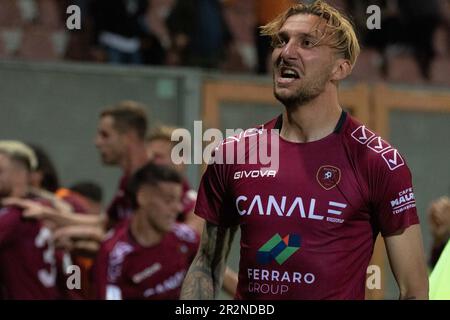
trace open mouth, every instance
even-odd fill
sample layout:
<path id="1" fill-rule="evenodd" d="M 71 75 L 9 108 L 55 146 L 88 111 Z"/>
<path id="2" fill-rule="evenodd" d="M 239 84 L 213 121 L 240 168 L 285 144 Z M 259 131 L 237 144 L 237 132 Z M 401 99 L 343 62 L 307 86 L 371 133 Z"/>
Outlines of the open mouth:
<path id="1" fill-rule="evenodd" d="M 278 82 L 279 81 L 281 83 L 289 83 L 295 80 L 300 78 L 298 71 L 292 68 L 286 67 L 281 67 L 280 69 Z"/>

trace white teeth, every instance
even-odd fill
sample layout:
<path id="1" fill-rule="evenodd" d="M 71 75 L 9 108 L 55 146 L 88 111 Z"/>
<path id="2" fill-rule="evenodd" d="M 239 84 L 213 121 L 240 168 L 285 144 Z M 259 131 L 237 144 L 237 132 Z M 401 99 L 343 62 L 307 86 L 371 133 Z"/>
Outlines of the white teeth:
<path id="1" fill-rule="evenodd" d="M 293 77 L 298 77 L 297 73 L 293 70 L 285 69 L 287 70 L 283 70 L 281 74 L 282 74 L 283 78 L 284 76 Z"/>

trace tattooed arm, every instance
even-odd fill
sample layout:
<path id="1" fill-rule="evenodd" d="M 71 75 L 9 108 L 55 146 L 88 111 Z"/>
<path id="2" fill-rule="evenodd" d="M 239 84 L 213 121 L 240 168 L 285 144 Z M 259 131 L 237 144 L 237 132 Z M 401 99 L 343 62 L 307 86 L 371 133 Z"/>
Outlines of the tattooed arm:
<path id="1" fill-rule="evenodd" d="M 184 280 L 180 298 L 184 300 L 194 299 L 199 300 L 209 300 L 217 297 L 222 286 L 223 276 L 225 265 L 237 227 L 227 228 L 219 226 L 206 222 L 203 232 L 199 249 Z"/>

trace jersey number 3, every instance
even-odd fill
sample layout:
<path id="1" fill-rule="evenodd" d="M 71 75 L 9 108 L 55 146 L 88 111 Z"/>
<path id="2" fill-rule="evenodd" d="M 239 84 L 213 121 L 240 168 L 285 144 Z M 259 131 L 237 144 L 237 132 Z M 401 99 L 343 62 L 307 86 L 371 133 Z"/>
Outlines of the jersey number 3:
<path id="1" fill-rule="evenodd" d="M 38 271 L 38 277 L 42 284 L 47 288 L 55 286 L 56 278 L 55 254 L 54 245 L 51 239 L 51 231 L 47 228 L 41 228 L 39 233 L 35 239 L 35 246 L 38 248 L 43 248 L 48 247 L 43 252 L 43 260 L 45 263 L 50 265 L 50 271 L 44 268 Z"/>

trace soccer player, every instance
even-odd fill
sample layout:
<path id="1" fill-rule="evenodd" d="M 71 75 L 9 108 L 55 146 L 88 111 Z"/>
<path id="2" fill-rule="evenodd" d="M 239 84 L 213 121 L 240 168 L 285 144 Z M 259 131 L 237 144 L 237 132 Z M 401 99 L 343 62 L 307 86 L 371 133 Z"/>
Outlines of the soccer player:
<path id="1" fill-rule="evenodd" d="M 167 126 L 162 126 L 153 129 L 147 137 L 146 142 L 147 152 L 151 162 L 161 165 L 171 166 L 183 176 L 182 203 L 182 212 L 178 216 L 178 221 L 189 225 L 197 234 L 201 234 L 204 224 L 204 220 L 193 213 L 197 195 L 196 191 L 192 190 L 187 180 L 184 176 L 185 170 L 184 164 L 174 164 L 171 157 L 172 150 L 176 143 L 172 139 L 172 134 L 176 128 Z M 224 291 L 230 296 L 234 296 L 237 288 L 238 277 L 235 271 L 226 266 L 224 275 L 223 286 Z"/>
<path id="2" fill-rule="evenodd" d="M 203 220 L 194 214 L 194 210 L 197 194 L 197 192 L 191 188 L 189 183 L 185 177 L 185 168 L 183 164 L 174 164 L 171 157 L 172 150 L 176 143 L 172 139 L 172 133 L 178 128 L 166 126 L 161 126 L 152 130 L 146 139 L 146 145 L 147 153 L 151 161 L 156 164 L 172 166 L 176 170 L 184 177 L 183 182 L 182 203 L 183 207 L 178 217 L 178 221 L 183 222 L 191 226 L 200 235 L 203 228 Z"/>
<path id="3" fill-rule="evenodd" d="M 234 232 L 239 225 L 241 230 L 239 281 L 236 299 L 364 299 L 366 272 L 373 250 L 375 240 L 380 231 L 384 239 L 391 267 L 399 287 L 401 299 L 428 299 L 428 281 L 423 246 L 413 192 L 410 172 L 403 158 L 395 148 L 341 109 L 338 99 L 338 84 L 350 74 L 359 53 L 359 45 L 350 21 L 334 8 L 322 1 L 316 1 L 311 4 L 296 4 L 262 29 L 263 34 L 271 36 L 274 48 L 272 55 L 274 90 L 275 97 L 286 107 L 282 115 L 268 122 L 261 128 L 225 141 L 218 148 L 201 181 L 195 212 L 207 221 L 198 253 L 191 266 L 183 285 L 181 299 L 210 299 L 216 296 Z M 268 172 L 261 159 L 253 163 L 250 158 L 258 140 L 279 146 L 270 151 L 278 152 L 279 160 Z M 223 161 L 231 146 L 236 150 L 245 146 L 245 158 L 238 162 Z M 257 135 L 257 142 L 248 136 Z"/>
<path id="4" fill-rule="evenodd" d="M 129 179 L 137 170 L 145 165 L 149 160 L 146 152 L 145 139 L 147 128 L 147 118 L 144 106 L 136 102 L 130 101 L 124 101 L 111 108 L 104 110 L 100 116 L 97 133 L 95 140 L 95 144 L 101 156 L 103 164 L 108 165 L 119 166 L 122 170 L 123 175 L 120 181 L 117 193 L 107 210 L 110 226 L 114 226 L 119 222 L 129 217 L 132 210 L 131 205 L 131 200 L 126 193 L 126 187 Z"/>
<path id="5" fill-rule="evenodd" d="M 193 229 L 184 224 L 176 224 L 177 216 L 181 209 L 182 178 L 174 169 L 149 163 L 137 171 L 130 183 L 130 190 L 133 212 L 130 219 L 125 220 L 101 246 L 94 269 L 94 275 L 99 299 L 178 299 L 181 288 L 181 284 L 198 247 L 198 237 Z"/>
<path id="6" fill-rule="evenodd" d="M 18 207 L 0 205 L 0 291 L 3 299 L 24 299 L 28 300 L 35 299 L 62 299 L 61 291 L 58 285 L 58 273 L 57 262 L 60 261 L 55 253 L 55 249 L 51 239 L 51 232 L 41 221 L 22 219 L 23 210 Z M 31 171 L 38 164 L 33 152 L 28 146 L 16 141 L 0 141 L 0 200 L 6 197 L 30 198 L 29 191 Z M 41 201 L 32 197 L 35 201 Z"/>
<path id="7" fill-rule="evenodd" d="M 16 201 L 15 204 L 29 209 L 29 217 L 49 220 L 61 227 L 77 225 L 98 228 L 102 228 L 106 225 L 107 229 L 112 228 L 125 219 L 128 218 L 132 210 L 130 199 L 126 192 L 126 187 L 129 177 L 138 169 L 148 162 L 145 145 L 145 136 L 147 128 L 147 118 L 144 106 L 136 102 L 130 101 L 122 101 L 116 105 L 101 112 L 95 139 L 95 144 L 100 154 L 102 161 L 105 165 L 119 166 L 122 170 L 123 175 L 119 183 L 118 189 L 114 198 L 107 209 L 107 217 L 101 214 L 97 215 L 92 215 L 74 214 L 65 210 L 50 210 L 46 208 L 39 208 L 33 204 L 22 201 Z M 98 232 L 94 230 L 95 238 Z"/>

